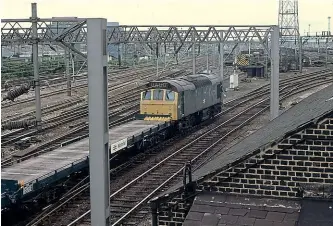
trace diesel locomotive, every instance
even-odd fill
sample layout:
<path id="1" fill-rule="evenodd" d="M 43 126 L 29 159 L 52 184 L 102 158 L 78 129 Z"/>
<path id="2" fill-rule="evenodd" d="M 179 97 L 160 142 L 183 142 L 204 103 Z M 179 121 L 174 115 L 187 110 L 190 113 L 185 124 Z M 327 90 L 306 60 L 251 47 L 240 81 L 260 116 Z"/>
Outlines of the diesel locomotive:
<path id="1" fill-rule="evenodd" d="M 212 117 L 221 111 L 222 103 L 222 81 L 220 77 L 212 74 L 197 74 L 165 80 L 150 82 L 147 87 L 147 90 L 141 93 L 140 114 L 136 117 L 139 119 L 154 121 L 171 121 L 176 128 L 181 131 L 185 130 L 200 122 Z"/>

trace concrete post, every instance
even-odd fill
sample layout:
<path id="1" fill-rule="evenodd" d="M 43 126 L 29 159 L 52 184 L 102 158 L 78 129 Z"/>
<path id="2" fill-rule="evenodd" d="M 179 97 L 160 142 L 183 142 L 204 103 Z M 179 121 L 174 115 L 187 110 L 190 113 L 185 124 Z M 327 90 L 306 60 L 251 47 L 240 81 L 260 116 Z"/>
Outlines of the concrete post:
<path id="1" fill-rule="evenodd" d="M 110 184 L 109 177 L 109 138 L 108 115 L 108 98 L 107 94 L 108 90 L 107 63 L 106 25 L 108 20 L 104 19 L 87 19 L 87 27 L 88 31 L 87 38 L 88 68 L 88 95 L 89 117 L 89 142 L 90 186 L 91 216 L 91 225 L 102 226 L 109 225 L 110 211 L 109 188 Z"/>
<path id="2" fill-rule="evenodd" d="M 40 87 L 39 67 L 38 56 L 38 42 L 37 23 L 37 19 L 38 21 L 37 14 L 37 6 L 36 2 L 31 4 L 32 8 L 32 37 L 33 41 L 32 52 L 33 58 L 34 78 L 34 83 L 36 106 L 36 121 L 37 129 L 40 130 L 41 128 L 41 108 Z"/>
<path id="3" fill-rule="evenodd" d="M 279 116 L 279 111 L 279 28 L 278 26 L 274 26 L 271 35 L 271 87 L 270 108 L 270 119 L 272 120 Z"/>

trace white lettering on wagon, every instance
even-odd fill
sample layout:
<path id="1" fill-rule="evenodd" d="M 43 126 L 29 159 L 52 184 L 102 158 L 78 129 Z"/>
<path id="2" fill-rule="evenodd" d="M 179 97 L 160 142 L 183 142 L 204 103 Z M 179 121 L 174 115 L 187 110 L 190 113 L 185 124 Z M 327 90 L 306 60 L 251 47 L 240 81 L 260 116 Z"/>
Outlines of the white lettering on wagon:
<path id="1" fill-rule="evenodd" d="M 24 184 L 23 191 L 23 195 L 27 194 L 28 193 L 33 191 L 33 184 L 35 183 L 30 183 L 25 185 Z"/>
<path id="2" fill-rule="evenodd" d="M 124 139 L 123 139 L 115 143 L 111 144 L 111 154 L 116 152 L 126 147 L 127 147 L 127 138 L 126 138 Z"/>

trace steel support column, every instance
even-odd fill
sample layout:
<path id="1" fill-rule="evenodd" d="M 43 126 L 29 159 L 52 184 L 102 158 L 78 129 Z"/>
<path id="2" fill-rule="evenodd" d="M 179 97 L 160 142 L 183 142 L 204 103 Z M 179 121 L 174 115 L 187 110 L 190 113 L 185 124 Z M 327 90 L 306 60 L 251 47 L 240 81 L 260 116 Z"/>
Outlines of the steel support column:
<path id="1" fill-rule="evenodd" d="M 167 62 L 166 58 L 167 50 L 166 43 L 164 43 L 164 68 L 166 68 Z"/>
<path id="2" fill-rule="evenodd" d="M 121 55 L 120 46 L 121 44 L 116 45 L 118 46 L 118 64 L 120 68 L 121 66 Z"/>
<path id="3" fill-rule="evenodd" d="M 195 48 L 195 44 L 193 41 L 192 50 L 192 73 L 193 75 L 196 74 L 196 63 Z"/>
<path id="4" fill-rule="evenodd" d="M 219 65 L 220 63 L 219 67 L 220 65 L 220 74 L 222 81 L 223 87 L 224 85 L 224 81 L 223 83 L 224 75 L 224 43 L 221 43 L 219 44 L 220 48 L 220 60 Z"/>
<path id="5" fill-rule="evenodd" d="M 327 69 L 328 65 L 328 38 L 326 39 L 325 50 L 326 48 L 325 57 L 325 66 Z"/>
<path id="6" fill-rule="evenodd" d="M 302 63 L 303 63 L 302 54 L 303 51 L 301 50 L 303 49 L 302 46 L 303 46 L 302 41 L 303 43 L 302 37 L 299 37 L 299 72 L 302 73 L 303 66 Z"/>
<path id="7" fill-rule="evenodd" d="M 108 99 L 107 95 L 108 89 L 107 66 L 106 23 L 107 25 L 107 19 L 87 19 L 88 34 L 87 35 L 88 71 L 88 93 L 89 115 L 89 142 L 90 186 L 91 220 L 91 225 L 102 226 L 109 225 L 110 209 L 109 192 L 110 194 L 109 187 L 110 183 L 109 178 L 109 148 L 108 105 Z"/>
<path id="8" fill-rule="evenodd" d="M 267 40 L 264 44 L 265 45 L 266 53 L 264 56 L 265 58 L 265 69 L 264 67 L 265 78 L 268 79 L 268 59 L 270 56 L 268 51 L 266 50 L 269 50 L 269 45 Z"/>
<path id="9" fill-rule="evenodd" d="M 207 73 L 209 73 L 209 44 L 206 44 L 206 52 L 207 50 L 206 57 L 206 63 Z"/>
<path id="10" fill-rule="evenodd" d="M 159 75 L 158 77 L 159 71 L 159 43 L 155 44 L 157 45 L 156 48 L 156 76 L 158 79 Z"/>
<path id="11" fill-rule="evenodd" d="M 279 27 L 277 26 L 273 26 L 273 30 L 271 34 L 271 87 L 270 108 L 270 119 L 272 120 L 279 116 L 279 111 Z"/>
<path id="12" fill-rule="evenodd" d="M 32 50 L 33 59 L 34 77 L 35 100 L 36 102 L 36 121 L 37 129 L 40 130 L 41 128 L 41 108 L 40 87 L 39 67 L 38 56 L 38 46 L 37 19 L 38 21 L 37 14 L 37 6 L 36 2 L 31 4 L 32 8 L 32 37 L 33 41 Z"/>
<path id="13" fill-rule="evenodd" d="M 70 53 L 66 47 L 65 52 L 65 66 L 67 81 L 67 96 L 71 96 L 71 73 L 69 71 L 69 65 L 70 57 Z"/>
<path id="14" fill-rule="evenodd" d="M 2 47 L 0 45 L 1 57 L 1 61 L 0 59 L 1 63 L 1 69 L 3 66 L 3 54 Z"/>

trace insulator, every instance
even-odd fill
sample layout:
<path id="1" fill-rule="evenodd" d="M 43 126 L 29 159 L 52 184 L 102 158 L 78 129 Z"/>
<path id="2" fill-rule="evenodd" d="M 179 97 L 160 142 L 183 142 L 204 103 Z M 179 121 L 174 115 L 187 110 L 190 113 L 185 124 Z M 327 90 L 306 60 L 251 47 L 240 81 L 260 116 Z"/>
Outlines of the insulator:
<path id="1" fill-rule="evenodd" d="M 36 125 L 36 121 L 34 120 L 23 120 L 21 121 L 12 121 L 7 123 L 3 125 L 2 126 L 2 130 L 8 130 L 24 128 L 27 129 L 29 126 Z"/>
<path id="2" fill-rule="evenodd" d="M 31 84 L 30 83 L 28 84 L 24 84 L 22 85 L 18 88 L 16 88 L 8 92 L 7 95 L 2 99 L 4 100 L 8 99 L 9 100 L 14 101 L 14 99 L 25 93 L 28 93 L 30 88 L 31 88 Z"/>

